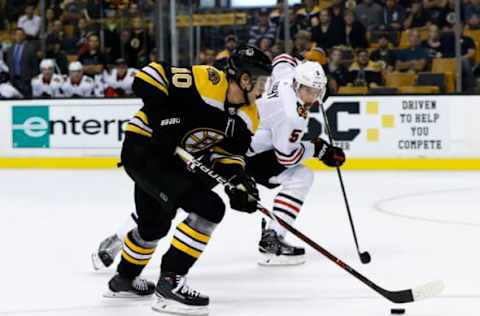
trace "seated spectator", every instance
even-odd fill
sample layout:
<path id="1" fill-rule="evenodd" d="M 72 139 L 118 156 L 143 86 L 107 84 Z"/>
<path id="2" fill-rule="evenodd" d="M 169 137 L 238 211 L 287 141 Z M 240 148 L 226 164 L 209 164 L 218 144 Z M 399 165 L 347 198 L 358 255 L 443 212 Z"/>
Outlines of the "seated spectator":
<path id="1" fill-rule="evenodd" d="M 427 16 L 427 24 L 436 24 L 441 30 L 447 24 L 446 17 L 449 11 L 447 6 L 449 1 L 441 0 L 423 0 L 423 5 L 426 10 Z"/>
<path id="2" fill-rule="evenodd" d="M 37 15 L 34 14 L 34 5 L 27 5 L 25 8 L 25 14 L 18 19 L 17 26 L 18 27 L 22 28 L 25 32 L 28 39 L 37 39 L 40 31 L 41 23 L 41 18 Z"/>
<path id="3" fill-rule="evenodd" d="M 55 69 L 55 64 L 54 60 L 50 59 L 43 59 L 40 64 L 40 69 L 41 73 L 37 76 L 32 79 L 31 86 L 32 84 L 33 97 L 40 98 L 57 98 L 63 96 L 62 91 L 63 79 L 61 75 L 54 73 Z"/>
<path id="4" fill-rule="evenodd" d="M 130 40 L 127 44 L 127 51 L 133 53 L 131 57 L 134 62 L 134 65 L 129 64 L 129 66 L 134 68 L 139 69 L 146 65 L 148 62 L 148 56 L 151 49 L 151 45 L 152 41 L 150 36 L 144 26 L 144 22 L 141 17 L 136 17 L 132 19 L 132 25 L 130 35 Z"/>
<path id="5" fill-rule="evenodd" d="M 383 84 L 383 79 L 382 74 L 380 70 L 380 66 L 374 62 L 370 60 L 368 50 L 366 49 L 358 49 L 356 52 L 356 57 L 355 61 L 349 68 L 347 79 L 348 85 L 374 87 L 379 86 Z"/>
<path id="6" fill-rule="evenodd" d="M 115 68 L 111 72 L 104 75 L 105 89 L 105 96 L 110 97 L 125 97 L 133 95 L 132 86 L 134 78 L 138 70 L 133 68 L 129 68 L 125 60 L 123 59 L 117 59 L 115 62 Z"/>
<path id="7" fill-rule="evenodd" d="M 342 54 L 341 49 L 337 48 L 332 48 L 329 55 L 328 59 L 328 63 L 324 69 L 327 76 L 329 80 L 328 83 L 328 87 L 331 94 L 335 94 L 337 91 L 339 86 L 347 86 L 348 72 L 347 68 L 343 65 Z"/>
<path id="8" fill-rule="evenodd" d="M 433 24 L 429 26 L 428 38 L 426 40 L 422 41 L 421 46 L 427 49 L 429 54 L 429 58 L 431 59 L 436 58 L 442 58 L 445 51 L 446 50 L 444 41 L 441 41 L 441 38 L 439 29 L 437 25 Z"/>
<path id="9" fill-rule="evenodd" d="M 94 77 L 94 76 L 102 73 L 107 62 L 106 57 L 100 50 L 100 46 L 99 39 L 98 35 L 93 34 L 88 37 L 88 51 L 81 55 L 80 55 L 78 60 L 82 63 L 84 73 L 90 77 Z"/>
<path id="10" fill-rule="evenodd" d="M 408 30 L 408 37 L 409 47 L 405 49 L 397 50 L 396 70 L 402 72 L 406 71 L 411 72 L 420 72 L 425 70 L 429 56 L 429 51 L 425 48 L 420 46 L 420 40 L 419 35 L 417 30 L 413 29 Z"/>
<path id="11" fill-rule="evenodd" d="M 412 3 L 411 7 L 407 10 L 406 14 L 406 18 L 403 24 L 404 29 L 416 28 L 425 26 L 427 22 L 428 18 L 427 12 L 424 9 L 422 0 L 412 0 Z"/>
<path id="12" fill-rule="evenodd" d="M 55 20 L 49 32 L 47 33 L 46 44 L 49 45 L 60 44 L 61 50 L 65 51 L 69 53 L 75 53 L 76 51 L 75 43 L 75 39 L 69 36 L 65 33 L 63 23 L 59 20 Z"/>
<path id="13" fill-rule="evenodd" d="M 16 99 L 23 98 L 23 96 L 9 81 L 9 79 L 8 68 L 7 71 L 2 71 L 4 70 L 0 69 L 0 99 Z"/>
<path id="14" fill-rule="evenodd" d="M 368 32 L 375 30 L 382 24 L 383 16 L 383 8 L 377 3 L 372 0 L 365 0 L 356 6 L 354 10 L 356 20 L 362 23 L 365 28 L 366 28 Z"/>
<path id="15" fill-rule="evenodd" d="M 269 11 L 265 8 L 261 8 L 257 13 L 257 22 L 250 28 L 248 44 L 256 46 L 261 38 L 270 38 L 273 43 L 275 41 L 276 33 L 276 28 L 275 24 L 271 23 L 269 19 Z"/>
<path id="16" fill-rule="evenodd" d="M 359 48 L 367 48 L 368 44 L 365 27 L 360 22 L 356 21 L 353 11 L 347 10 L 344 15 L 344 25 L 343 23 L 344 33 L 342 43 L 346 44 L 354 49 Z"/>
<path id="17" fill-rule="evenodd" d="M 26 34 L 22 28 L 18 28 L 12 33 L 13 37 L 14 43 L 7 51 L 6 56 L 7 65 L 10 71 L 10 81 L 17 90 L 25 97 L 30 98 L 32 94 L 31 87 L 31 80 L 38 72 L 38 64 L 35 47 L 30 43 L 26 41 Z"/>
<path id="18" fill-rule="evenodd" d="M 332 24 L 330 14 L 328 10 L 323 10 L 320 12 L 319 23 L 317 26 L 312 27 L 312 38 L 315 43 L 316 41 L 316 46 L 320 47 L 326 50 L 330 49 L 331 47 L 343 44 L 344 36 L 343 36 L 341 27 Z"/>
<path id="19" fill-rule="evenodd" d="M 229 58 L 232 52 L 236 49 L 238 41 L 237 37 L 233 34 L 230 34 L 225 37 L 225 43 L 224 50 L 223 50 L 217 54 L 216 59 L 219 60 L 226 58 Z"/>
<path id="20" fill-rule="evenodd" d="M 62 90 L 65 97 L 79 98 L 84 97 L 93 97 L 95 94 L 95 83 L 93 79 L 83 74 L 83 66 L 80 62 L 76 61 L 69 64 L 69 75 L 62 85 Z"/>
<path id="21" fill-rule="evenodd" d="M 385 0 L 385 7 L 383 10 L 383 17 L 382 22 L 379 26 L 379 30 L 394 31 L 398 31 L 402 30 L 405 17 L 405 11 L 403 7 L 399 5 L 397 0 Z"/>
<path id="22" fill-rule="evenodd" d="M 319 22 L 320 10 L 315 0 L 305 0 L 302 8 L 297 11 L 296 16 L 296 20 L 297 26 L 299 30 L 304 30 L 311 31 L 312 27 L 316 26 Z"/>
<path id="23" fill-rule="evenodd" d="M 306 51 L 310 50 L 313 45 L 312 46 L 311 37 L 311 33 L 307 31 L 303 30 L 301 30 L 295 35 L 294 42 L 294 46 L 292 50 L 292 55 L 297 57 L 302 56 L 303 56 Z"/>
<path id="24" fill-rule="evenodd" d="M 464 15 L 465 21 L 469 28 L 473 29 L 477 29 L 480 28 L 480 0 L 470 0 L 470 3 L 464 4 Z"/>
<path id="25" fill-rule="evenodd" d="M 261 37 L 257 45 L 258 48 L 268 56 L 269 56 L 270 59 L 272 59 L 272 52 L 271 50 L 272 46 L 272 42 L 270 38 L 266 37 Z"/>
<path id="26" fill-rule="evenodd" d="M 387 34 L 383 33 L 378 38 L 378 48 L 372 52 L 370 56 L 371 60 L 378 64 L 382 64 L 383 69 L 387 72 L 391 72 L 395 69 L 396 57 L 395 53 L 390 49 L 390 45 L 389 38 Z"/>

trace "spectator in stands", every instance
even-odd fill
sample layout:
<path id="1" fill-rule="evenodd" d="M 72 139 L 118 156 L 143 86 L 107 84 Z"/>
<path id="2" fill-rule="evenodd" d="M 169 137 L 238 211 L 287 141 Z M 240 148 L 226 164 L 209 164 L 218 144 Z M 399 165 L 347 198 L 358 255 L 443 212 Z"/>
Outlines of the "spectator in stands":
<path id="1" fill-rule="evenodd" d="M 67 23 L 71 23 L 75 25 L 77 21 L 81 18 L 87 18 L 86 5 L 86 0 L 65 0 L 59 5 L 63 12 L 62 17 L 62 21 Z"/>
<path id="2" fill-rule="evenodd" d="M 390 48 L 390 44 L 388 35 L 386 33 L 382 33 L 378 38 L 378 48 L 372 52 L 370 56 L 371 60 L 378 64 L 382 64 L 383 68 L 386 72 L 392 72 L 395 68 L 396 60 L 396 56 L 394 52 Z"/>
<path id="3" fill-rule="evenodd" d="M 341 27 L 333 25 L 331 22 L 331 19 L 329 11 L 325 9 L 320 12 L 319 23 L 317 26 L 312 27 L 312 38 L 318 47 L 321 47 L 325 50 L 327 50 L 334 46 L 342 44 L 346 36 L 343 36 Z"/>
<path id="4" fill-rule="evenodd" d="M 109 73 L 105 73 L 105 96 L 110 97 L 125 97 L 133 95 L 132 86 L 134 78 L 138 70 L 133 68 L 129 68 L 125 60 L 123 59 L 117 59 L 115 62 L 115 68 Z M 213 55 L 213 61 L 214 59 L 214 53 Z"/>
<path id="5" fill-rule="evenodd" d="M 480 28 L 480 0 L 470 0 L 470 3 L 464 4 L 464 7 L 465 21 L 469 28 L 473 29 L 477 29 Z"/>
<path id="6" fill-rule="evenodd" d="M 299 30 L 295 36 L 294 41 L 294 46 L 292 50 L 292 55 L 297 57 L 302 56 L 303 56 L 306 51 L 310 50 L 312 46 L 311 37 L 311 33 L 307 31 L 303 30 Z"/>
<path id="7" fill-rule="evenodd" d="M 277 0 L 276 9 L 273 10 L 270 15 L 270 22 L 276 26 L 276 40 L 284 40 L 285 36 L 285 26 L 284 22 L 285 20 L 284 7 L 283 0 Z M 297 33 L 299 29 L 298 24 L 296 20 L 297 16 L 293 9 L 289 9 L 288 13 L 290 37 L 294 37 L 292 36 Z"/>
<path id="8" fill-rule="evenodd" d="M 52 8 L 48 8 L 45 13 L 46 27 L 46 31 L 49 32 L 50 32 L 53 27 L 54 23 L 57 19 L 56 15 L 55 14 L 55 10 Z"/>
<path id="9" fill-rule="evenodd" d="M 394 31 L 398 31 L 402 30 L 406 14 L 404 8 L 398 4 L 398 0 L 385 0 L 385 6 L 383 10 L 382 22 L 379 26 L 380 31 L 381 30 Z"/>
<path id="10" fill-rule="evenodd" d="M 342 4 L 338 4 L 333 6 L 330 8 L 331 16 L 331 21 L 333 25 L 343 26 L 344 22 L 345 23 L 344 19 L 346 10 L 345 11 L 345 7 L 342 2 Z"/>
<path id="11" fill-rule="evenodd" d="M 47 43 L 47 49 L 45 58 L 54 60 L 56 65 L 59 69 L 59 71 L 63 74 L 67 74 L 68 72 L 68 60 L 64 52 L 63 52 L 59 43 L 54 42 L 52 43 Z"/>
<path id="12" fill-rule="evenodd" d="M 6 56 L 7 64 L 10 71 L 10 80 L 14 87 L 18 89 L 23 96 L 30 98 L 32 94 L 30 81 L 38 72 L 38 63 L 34 46 L 30 43 L 26 41 L 26 34 L 22 28 L 17 28 L 14 32 L 14 43 L 8 50 Z"/>
<path id="13" fill-rule="evenodd" d="M 398 71 L 419 72 L 425 70 L 427 62 L 429 56 L 426 48 L 420 46 L 420 40 L 418 32 L 416 29 L 411 29 L 407 31 L 409 47 L 405 49 L 402 49 L 397 52 L 396 69 Z"/>
<path id="14" fill-rule="evenodd" d="M 423 5 L 426 10 L 427 16 L 427 24 L 434 24 L 438 26 L 442 29 L 447 23 L 446 18 L 448 11 L 448 0 L 423 0 Z"/>
<path id="15" fill-rule="evenodd" d="M 383 12 L 383 8 L 377 3 L 372 0 L 365 0 L 356 6 L 354 10 L 355 15 L 356 19 L 364 25 L 368 32 L 375 30 L 382 24 L 383 16 L 382 18 Z"/>
<path id="16" fill-rule="evenodd" d="M 136 17 L 132 19 L 132 26 L 131 30 L 130 39 L 127 49 L 133 53 L 132 59 L 134 62 L 133 68 L 139 69 L 146 65 L 148 60 L 148 56 L 150 51 L 150 46 L 152 42 L 150 37 L 144 26 L 143 21 L 141 17 Z"/>
<path id="17" fill-rule="evenodd" d="M 272 56 L 272 52 L 271 50 L 272 46 L 272 42 L 270 38 L 266 37 L 261 37 L 263 38 L 260 38 L 258 43 L 256 46 L 263 52 L 271 59 L 273 59 Z"/>
<path id="18" fill-rule="evenodd" d="M 99 36 L 95 34 L 91 34 L 88 38 L 88 51 L 81 55 L 80 55 L 78 60 L 82 63 L 84 73 L 89 76 L 93 77 L 102 73 L 107 63 L 107 57 L 101 52 L 100 47 Z"/>
<path id="19" fill-rule="evenodd" d="M 156 48 L 153 48 L 150 52 L 149 56 L 148 63 L 155 62 L 160 62 L 158 55 L 158 52 Z"/>
<path id="20" fill-rule="evenodd" d="M 428 16 L 423 6 L 423 4 L 422 0 L 412 0 L 412 4 L 410 8 L 410 9 L 407 10 L 406 18 L 404 22 L 404 29 L 407 29 L 420 27 L 424 26 L 427 22 L 428 18 Z"/>
<path id="21" fill-rule="evenodd" d="M 8 69 L 7 71 L 0 69 L 0 99 L 10 99 L 23 98 L 23 95 L 9 82 L 9 78 Z"/>
<path id="22" fill-rule="evenodd" d="M 33 97 L 40 98 L 57 98 L 64 96 L 61 89 L 63 84 L 63 79 L 61 75 L 55 73 L 55 61 L 51 59 L 43 59 L 40 64 L 40 69 L 41 73 L 37 76 L 32 79 L 31 86 L 32 84 Z"/>
<path id="23" fill-rule="evenodd" d="M 429 58 L 431 59 L 436 58 L 442 58 L 444 53 L 446 49 L 445 46 L 445 42 L 441 40 L 440 32 L 438 26 L 434 24 L 433 24 L 428 27 L 429 32 L 428 33 L 428 37 L 426 40 L 422 41 L 421 46 L 427 49 L 429 54 Z"/>
<path id="24" fill-rule="evenodd" d="M 47 46 L 57 44 L 61 46 L 61 50 L 65 51 L 71 54 L 76 52 L 75 41 L 72 37 L 67 36 L 66 31 L 65 33 L 63 23 L 59 20 L 55 20 L 50 30 L 47 34 L 46 41 Z"/>
<path id="25" fill-rule="evenodd" d="M 347 79 L 348 85 L 374 87 L 383 85 L 383 78 L 381 72 L 381 67 L 377 64 L 369 59 L 369 53 L 367 49 L 358 49 L 356 52 L 356 56 L 355 61 L 349 68 Z"/>
<path id="26" fill-rule="evenodd" d="M 265 37 L 270 38 L 273 43 L 275 41 L 276 33 L 276 28 L 275 24 L 270 23 L 269 18 L 269 11 L 265 8 L 261 8 L 257 13 L 257 23 L 250 28 L 249 34 L 249 38 L 248 43 L 256 46 L 261 38 Z"/>
<path id="27" fill-rule="evenodd" d="M 234 49 L 237 47 L 238 40 L 236 36 L 234 34 L 230 34 L 225 37 L 225 43 L 224 50 L 223 50 L 217 54 L 216 59 L 219 60 L 226 58 L 229 58 Z"/>
<path id="28" fill-rule="evenodd" d="M 83 75 L 83 67 L 81 63 L 76 61 L 69 64 L 69 76 L 64 82 L 62 86 L 62 90 L 65 97 L 81 98 L 82 97 L 93 97 L 95 94 L 95 83 L 93 79 L 87 76 Z"/>
<path id="29" fill-rule="evenodd" d="M 116 19 L 116 11 L 112 10 L 108 10 L 104 22 L 105 27 L 103 28 L 104 44 L 104 52 L 110 56 L 114 60 L 121 58 L 121 47 L 120 40 L 119 27 L 118 23 Z"/>
<path id="30" fill-rule="evenodd" d="M 87 19 L 85 18 L 81 18 L 78 20 L 77 27 L 75 37 L 76 45 L 78 52 L 79 55 L 83 54 L 84 52 L 88 50 L 88 36 L 92 34 L 93 30 L 89 27 L 89 23 Z"/>
<path id="31" fill-rule="evenodd" d="M 338 91 L 338 87 L 347 85 L 348 71 L 346 67 L 344 66 L 342 58 L 342 53 L 341 49 L 337 48 L 332 48 L 329 55 L 328 60 L 328 65 L 324 68 L 327 76 L 329 80 L 328 83 L 330 93 L 334 94 Z"/>
<path id="32" fill-rule="evenodd" d="M 216 53 L 213 49 L 207 48 L 208 49 L 204 49 L 202 53 L 203 53 L 201 64 L 206 65 L 212 66 L 215 64 L 216 60 Z"/>
<path id="33" fill-rule="evenodd" d="M 344 22 L 343 27 L 344 31 L 342 43 L 353 48 L 353 49 L 360 48 L 368 48 L 368 42 L 366 34 L 366 30 L 364 26 L 360 22 L 356 21 L 353 11 L 347 10 L 344 15 Z"/>
<path id="34" fill-rule="evenodd" d="M 312 27 L 313 27 L 319 24 L 320 9 L 314 0 L 305 0 L 302 8 L 297 11 L 296 16 L 296 21 L 298 25 L 298 28 L 304 30 L 311 31 Z"/>
<path id="35" fill-rule="evenodd" d="M 42 20 L 39 16 L 34 14 L 34 5 L 27 5 L 25 8 L 25 14 L 18 19 L 17 26 L 23 29 L 28 39 L 36 39 L 39 34 Z"/>

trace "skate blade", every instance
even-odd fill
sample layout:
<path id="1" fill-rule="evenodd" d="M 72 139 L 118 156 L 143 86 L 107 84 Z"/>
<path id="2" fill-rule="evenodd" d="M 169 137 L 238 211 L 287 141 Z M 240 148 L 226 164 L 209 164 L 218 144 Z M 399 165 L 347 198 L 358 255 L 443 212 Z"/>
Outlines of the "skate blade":
<path id="1" fill-rule="evenodd" d="M 179 315 L 196 316 L 201 316 L 209 314 L 209 310 L 208 306 L 191 306 L 183 304 L 173 300 L 163 298 L 163 297 L 156 296 L 155 301 L 152 306 L 152 310 L 161 313 L 166 313 Z"/>
<path id="2" fill-rule="evenodd" d="M 105 266 L 98 255 L 98 253 L 94 252 L 91 256 L 92 266 L 94 271 L 102 271 L 107 269 L 108 267 Z"/>
<path id="3" fill-rule="evenodd" d="M 151 300 L 152 298 L 152 294 L 148 295 L 138 295 L 134 293 L 128 292 L 114 292 L 109 289 L 107 289 L 107 291 L 102 295 L 104 298 L 113 299 L 122 299 L 135 300 L 142 301 Z"/>
<path id="4" fill-rule="evenodd" d="M 304 255 L 294 256 L 290 256 L 270 254 L 261 254 L 258 263 L 261 266 L 294 266 L 303 264 L 307 261 L 306 260 Z"/>

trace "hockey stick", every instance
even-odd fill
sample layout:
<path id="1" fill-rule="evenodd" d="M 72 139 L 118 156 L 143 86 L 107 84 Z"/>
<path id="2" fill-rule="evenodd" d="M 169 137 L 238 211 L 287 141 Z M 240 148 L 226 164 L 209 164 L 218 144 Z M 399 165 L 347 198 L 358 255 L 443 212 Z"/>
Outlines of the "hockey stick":
<path id="1" fill-rule="evenodd" d="M 358 272 L 305 235 L 290 225 L 272 212 L 261 205 L 257 199 L 259 211 L 278 222 L 291 233 L 306 243 L 359 280 L 379 294 L 394 303 L 408 303 L 432 297 L 438 295 L 443 291 L 444 285 L 442 281 L 433 281 L 415 288 L 397 291 L 389 291 L 379 286 Z M 186 163 L 188 170 L 194 172 L 197 168 L 220 184 L 227 188 L 233 189 L 234 187 L 228 180 L 216 173 L 210 168 L 194 158 L 192 155 L 178 146 L 175 153 Z"/>
<path id="2" fill-rule="evenodd" d="M 356 247 L 357 253 L 359 255 L 360 259 L 363 264 L 368 264 L 371 260 L 371 256 L 367 251 L 363 252 L 360 252 L 357 236 L 350 209 L 345 189 L 341 172 L 339 166 L 336 166 L 336 169 L 340 184 L 343 195 L 344 200 L 348 216 Z M 331 145 L 333 146 L 333 139 L 332 134 L 325 110 L 321 101 L 319 106 L 321 109 L 323 116 L 328 137 Z"/>

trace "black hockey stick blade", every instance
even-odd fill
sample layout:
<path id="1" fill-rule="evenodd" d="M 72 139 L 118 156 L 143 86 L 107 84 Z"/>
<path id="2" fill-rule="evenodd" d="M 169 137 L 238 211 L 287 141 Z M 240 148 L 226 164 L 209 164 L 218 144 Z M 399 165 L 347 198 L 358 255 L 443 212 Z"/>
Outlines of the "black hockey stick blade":
<path id="1" fill-rule="evenodd" d="M 258 210 L 268 217 L 273 219 L 298 238 L 322 254 L 330 260 L 348 272 L 367 286 L 387 299 L 394 303 L 407 303 L 425 299 L 439 295 L 444 290 L 444 285 L 442 281 L 434 281 L 412 289 L 396 291 L 388 291 L 374 283 L 341 260 L 301 232 L 293 227 L 270 211 L 258 203 Z M 194 158 L 190 153 L 177 146 L 176 153 L 186 164 L 188 169 L 193 172 L 198 169 L 208 176 L 226 187 L 232 187 L 228 180 L 216 173 L 210 168 Z"/>

